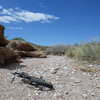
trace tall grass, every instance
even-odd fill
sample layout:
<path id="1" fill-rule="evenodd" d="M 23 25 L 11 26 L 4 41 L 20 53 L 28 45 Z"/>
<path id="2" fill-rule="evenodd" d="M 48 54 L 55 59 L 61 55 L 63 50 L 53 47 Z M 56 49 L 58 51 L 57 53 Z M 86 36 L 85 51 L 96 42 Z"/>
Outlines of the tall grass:
<path id="1" fill-rule="evenodd" d="M 84 60 L 88 61 L 92 62 L 90 61 L 96 62 L 100 62 L 100 43 L 98 42 L 89 42 L 91 43 L 81 44 L 77 46 L 72 46 L 67 49 L 66 50 L 66 55 L 73 58 L 80 60 Z"/>
<path id="2" fill-rule="evenodd" d="M 46 49 L 46 53 L 50 55 L 61 55 L 59 56 L 64 55 L 65 55 L 65 53 L 67 46 L 65 45 L 57 45 L 49 47 Z"/>

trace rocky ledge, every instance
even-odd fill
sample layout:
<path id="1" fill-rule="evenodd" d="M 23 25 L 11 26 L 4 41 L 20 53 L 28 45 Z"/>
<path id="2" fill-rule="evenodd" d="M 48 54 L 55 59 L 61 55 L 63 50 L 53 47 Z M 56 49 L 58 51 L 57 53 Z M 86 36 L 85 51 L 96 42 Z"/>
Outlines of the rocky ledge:
<path id="1" fill-rule="evenodd" d="M 16 62 L 20 62 L 20 58 L 25 57 L 23 58 L 27 57 L 31 57 L 44 58 L 46 57 L 46 55 L 39 51 L 38 48 L 35 47 L 35 46 L 28 42 L 19 40 L 7 40 L 4 35 L 4 33 L 5 27 L 2 25 L 0 25 L 0 65 L 3 66 L 4 64 L 4 66 L 8 64 L 11 64 Z"/>

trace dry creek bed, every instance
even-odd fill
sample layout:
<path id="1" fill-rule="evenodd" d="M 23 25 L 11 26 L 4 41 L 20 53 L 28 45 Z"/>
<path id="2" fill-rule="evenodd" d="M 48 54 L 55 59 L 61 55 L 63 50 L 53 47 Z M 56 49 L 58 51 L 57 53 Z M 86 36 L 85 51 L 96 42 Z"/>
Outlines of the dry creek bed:
<path id="1" fill-rule="evenodd" d="M 92 73 L 85 72 L 78 70 L 73 67 L 74 63 L 73 60 L 70 59 L 62 56 L 49 56 L 46 58 L 32 58 L 22 59 L 23 61 L 24 62 L 20 65 L 24 67 L 21 68 L 21 71 L 24 71 L 30 74 L 31 75 L 36 76 L 38 77 L 43 76 L 43 78 L 53 83 L 55 90 L 53 91 L 41 91 L 33 86 L 28 85 L 21 82 L 20 78 L 16 78 L 12 85 L 11 83 L 11 79 L 12 77 L 11 73 L 16 71 L 16 69 L 6 69 L 0 68 L 0 100 L 100 100 L 100 72 Z M 13 64 L 12 66 L 14 66 Z M 77 67 L 76 65 L 75 67 Z"/>

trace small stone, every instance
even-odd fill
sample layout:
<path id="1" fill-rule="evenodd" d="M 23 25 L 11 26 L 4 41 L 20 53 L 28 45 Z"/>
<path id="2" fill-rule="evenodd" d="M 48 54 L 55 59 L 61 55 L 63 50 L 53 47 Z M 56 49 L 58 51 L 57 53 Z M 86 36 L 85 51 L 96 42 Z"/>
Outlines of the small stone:
<path id="1" fill-rule="evenodd" d="M 97 74 L 92 75 L 95 77 L 97 77 Z"/>
<path id="2" fill-rule="evenodd" d="M 72 71 L 72 75 L 73 74 L 76 72 Z"/>
<path id="3" fill-rule="evenodd" d="M 74 78 L 76 77 L 73 77 L 69 78 L 75 82 L 73 83 L 80 83 L 81 81 L 81 80 Z"/>
<path id="4" fill-rule="evenodd" d="M 96 85 L 98 86 L 96 87 L 100 89 L 100 85 Z"/>
<path id="5" fill-rule="evenodd" d="M 73 71 L 70 73 L 74 74 L 76 71 L 74 68 Z"/>
<path id="6" fill-rule="evenodd" d="M 95 66 L 91 64 L 92 65 L 88 65 L 91 67 Z"/>
<path id="7" fill-rule="evenodd" d="M 86 94 L 82 94 L 83 97 L 86 98 L 89 96 Z"/>
<path id="8" fill-rule="evenodd" d="M 86 75 L 85 71 L 83 74 L 84 75 Z"/>
<path id="9" fill-rule="evenodd" d="M 91 96 L 95 96 L 95 93 L 91 93 Z"/>
<path id="10" fill-rule="evenodd" d="M 70 93 L 68 91 L 64 93 L 67 95 Z"/>
<path id="11" fill-rule="evenodd" d="M 39 95 L 37 92 L 36 95 Z"/>
<path id="12" fill-rule="evenodd" d="M 75 78 L 73 77 L 69 78 L 72 80 L 75 80 Z"/>
<path id="13" fill-rule="evenodd" d="M 15 98 L 11 97 L 7 100 L 13 100 Z"/>
<path id="14" fill-rule="evenodd" d="M 28 97 L 32 96 L 30 95 L 32 94 L 28 93 Z"/>
<path id="15" fill-rule="evenodd" d="M 72 84 L 72 86 L 75 86 L 75 84 Z"/>
<path id="16" fill-rule="evenodd" d="M 31 95 L 30 90 L 28 90 L 28 97 L 32 96 Z"/>
<path id="17" fill-rule="evenodd" d="M 57 72 L 60 68 L 56 68 L 51 70 L 51 74 L 56 74 Z"/>
<path id="18" fill-rule="evenodd" d="M 82 81 L 78 80 L 75 80 L 75 83 L 80 83 Z"/>

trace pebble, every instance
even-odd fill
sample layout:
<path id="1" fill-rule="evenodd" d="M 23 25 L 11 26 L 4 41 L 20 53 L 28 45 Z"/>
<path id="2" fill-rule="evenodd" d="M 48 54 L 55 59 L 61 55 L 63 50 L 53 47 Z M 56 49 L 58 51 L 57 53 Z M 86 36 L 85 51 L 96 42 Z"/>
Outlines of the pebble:
<path id="1" fill-rule="evenodd" d="M 69 78 L 72 80 L 75 80 L 75 78 L 73 77 Z"/>
<path id="2" fill-rule="evenodd" d="M 7 100 L 13 100 L 15 98 L 11 97 Z"/>
<path id="3" fill-rule="evenodd" d="M 32 94 L 28 93 L 28 97 L 32 96 L 30 95 Z"/>
<path id="4" fill-rule="evenodd" d="M 100 89 L 100 85 L 96 85 L 98 86 L 96 87 Z"/>
<path id="5" fill-rule="evenodd" d="M 95 66 L 91 64 L 92 65 L 88 65 L 91 67 Z"/>
<path id="6" fill-rule="evenodd" d="M 60 68 L 52 68 L 51 70 L 51 74 L 56 74 L 57 72 Z"/>
<path id="7" fill-rule="evenodd" d="M 76 72 L 74 71 L 70 72 L 73 74 Z"/>
<path id="8" fill-rule="evenodd" d="M 84 72 L 84 73 L 81 74 L 86 75 L 88 74 Z"/>
<path id="9" fill-rule="evenodd" d="M 94 91 L 92 94 L 91 92 L 91 96 L 95 96 L 95 95 Z"/>
<path id="10" fill-rule="evenodd" d="M 81 81 L 79 80 L 75 80 L 75 83 L 81 83 Z"/>
<path id="11" fill-rule="evenodd" d="M 81 80 L 74 78 L 76 77 L 72 77 L 69 79 L 74 80 L 74 83 L 80 83 L 81 81 Z"/>
<path id="12" fill-rule="evenodd" d="M 83 96 L 85 99 L 89 96 L 86 94 L 82 94 L 82 98 Z"/>
<path id="13" fill-rule="evenodd" d="M 64 93 L 67 95 L 70 93 L 68 91 Z"/>

